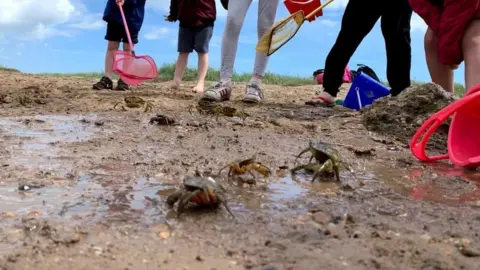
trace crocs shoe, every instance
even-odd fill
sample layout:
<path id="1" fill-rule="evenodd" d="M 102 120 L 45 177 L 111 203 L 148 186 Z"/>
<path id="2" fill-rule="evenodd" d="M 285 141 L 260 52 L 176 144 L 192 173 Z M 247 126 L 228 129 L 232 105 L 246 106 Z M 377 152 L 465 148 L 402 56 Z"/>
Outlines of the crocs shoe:
<path id="1" fill-rule="evenodd" d="M 244 97 L 242 101 L 248 103 L 258 103 L 263 101 L 264 99 L 263 93 L 259 85 L 250 83 L 251 84 L 247 84 Z"/>
<path id="2" fill-rule="evenodd" d="M 94 84 L 92 88 L 96 90 L 100 90 L 109 89 L 109 90 L 113 89 L 113 83 L 111 79 L 105 76 L 103 76 L 98 82 Z"/>
<path id="3" fill-rule="evenodd" d="M 202 100 L 206 100 L 215 102 L 219 102 L 226 101 L 230 100 L 231 92 L 232 92 L 232 88 L 230 83 L 221 82 L 217 82 L 206 90 L 203 95 Z"/>

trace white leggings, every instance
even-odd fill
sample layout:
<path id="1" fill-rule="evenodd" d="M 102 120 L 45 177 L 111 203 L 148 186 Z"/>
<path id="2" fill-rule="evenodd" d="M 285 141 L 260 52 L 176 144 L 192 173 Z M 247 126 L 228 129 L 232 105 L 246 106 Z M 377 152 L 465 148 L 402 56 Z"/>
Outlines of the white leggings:
<path id="1" fill-rule="evenodd" d="M 253 0 L 234 0 L 229 2 L 227 19 L 222 40 L 221 57 L 221 62 L 220 79 L 223 81 L 231 79 L 238 45 L 239 37 L 247 12 Z M 258 39 L 273 25 L 275 18 L 279 0 L 258 0 L 258 18 L 257 23 Z M 268 60 L 268 56 L 257 52 L 256 55 L 253 74 L 257 76 L 264 76 Z"/>

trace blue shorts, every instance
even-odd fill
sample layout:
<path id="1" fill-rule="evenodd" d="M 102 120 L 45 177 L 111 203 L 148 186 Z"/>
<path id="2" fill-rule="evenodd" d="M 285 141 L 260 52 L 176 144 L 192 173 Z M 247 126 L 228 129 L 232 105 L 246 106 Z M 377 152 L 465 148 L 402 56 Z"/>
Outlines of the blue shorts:
<path id="1" fill-rule="evenodd" d="M 213 26 L 207 26 L 199 28 L 190 28 L 180 27 L 178 37 L 178 53 L 190 53 L 194 51 L 194 50 L 198 53 L 208 53 L 209 49 L 209 43 L 212 37 L 213 33 Z"/>
<path id="2" fill-rule="evenodd" d="M 105 38 L 106 40 L 116 42 L 128 43 L 128 39 L 126 33 L 124 25 L 112 22 L 108 22 L 110 23 L 107 23 L 107 28 Z M 137 32 L 130 30 L 130 33 L 133 44 L 137 44 L 138 42 L 138 32 Z"/>

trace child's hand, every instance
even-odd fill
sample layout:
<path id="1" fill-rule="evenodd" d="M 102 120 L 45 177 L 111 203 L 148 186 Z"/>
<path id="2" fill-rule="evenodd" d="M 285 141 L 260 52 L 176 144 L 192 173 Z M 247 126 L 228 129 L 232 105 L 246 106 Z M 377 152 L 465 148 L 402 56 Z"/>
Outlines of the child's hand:
<path id="1" fill-rule="evenodd" d="M 173 19 L 170 15 L 164 15 L 165 20 L 169 22 L 174 22 L 177 20 Z"/>
<path id="2" fill-rule="evenodd" d="M 118 5 L 122 5 L 123 7 L 124 3 L 124 0 L 116 0 L 116 2 Z"/>

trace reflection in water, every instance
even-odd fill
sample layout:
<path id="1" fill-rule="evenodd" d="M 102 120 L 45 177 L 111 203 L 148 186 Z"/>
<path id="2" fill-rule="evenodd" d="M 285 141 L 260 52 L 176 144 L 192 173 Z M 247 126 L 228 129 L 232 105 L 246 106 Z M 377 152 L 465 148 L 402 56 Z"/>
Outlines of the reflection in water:
<path id="1" fill-rule="evenodd" d="M 398 192 L 417 200 L 422 200 L 451 205 L 476 204 L 480 203 L 480 172 L 476 171 L 469 171 L 446 164 L 440 163 L 434 163 L 427 165 L 420 169 L 415 169 L 403 170 L 377 166 L 373 171 L 376 177 L 382 180 Z"/>

